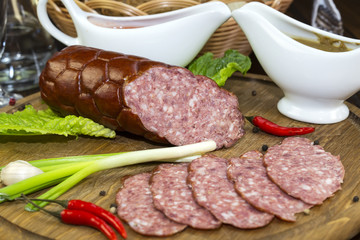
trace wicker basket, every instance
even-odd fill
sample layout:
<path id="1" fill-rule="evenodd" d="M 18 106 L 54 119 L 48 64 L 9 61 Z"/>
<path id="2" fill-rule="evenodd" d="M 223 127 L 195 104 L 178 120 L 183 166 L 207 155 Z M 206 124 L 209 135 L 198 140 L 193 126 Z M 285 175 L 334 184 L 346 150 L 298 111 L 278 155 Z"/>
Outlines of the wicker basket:
<path id="1" fill-rule="evenodd" d="M 111 16 L 138 16 L 165 12 L 192 6 L 209 1 L 207 0 L 125 0 L 73 0 L 85 11 Z M 215 32 L 208 41 L 200 53 L 212 52 L 216 58 L 223 56 L 224 52 L 229 49 L 235 49 L 248 56 L 252 51 L 244 33 L 232 17 L 231 18 L 222 25 Z M 73 37 L 76 37 L 76 30 L 67 9 L 63 5 L 60 0 L 48 0 L 48 13 L 51 19 L 58 28 L 65 33 Z M 258 0 L 261 2 L 279 11 L 284 12 L 288 9 L 293 0 Z M 229 5 L 239 0 L 221 0 Z M 246 0 L 249 2 L 253 0 Z"/>

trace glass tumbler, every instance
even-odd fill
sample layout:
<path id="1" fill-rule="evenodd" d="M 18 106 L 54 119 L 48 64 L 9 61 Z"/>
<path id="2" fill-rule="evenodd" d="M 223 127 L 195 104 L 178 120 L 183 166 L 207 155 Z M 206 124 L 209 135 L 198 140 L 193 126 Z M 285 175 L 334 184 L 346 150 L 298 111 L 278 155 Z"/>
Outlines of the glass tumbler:
<path id="1" fill-rule="evenodd" d="M 5 45 L 5 36 L 6 32 L 5 30 L 7 19 L 6 10 L 7 12 L 7 1 L 0 1 L 0 58 L 1 58 Z M 9 93 L 4 90 L 0 84 L 0 108 L 5 106 L 8 105 L 11 100 L 14 96 L 9 94 Z"/>
<path id="2" fill-rule="evenodd" d="M 0 57 L 1 57 L 4 50 L 5 40 L 5 30 L 7 17 L 6 13 L 7 9 L 7 0 L 0 2 Z"/>
<path id="3" fill-rule="evenodd" d="M 2 56 L 0 60 L 0 84 L 7 92 L 20 92 L 38 87 L 39 76 L 47 61 L 55 51 L 55 45 L 54 40 L 42 27 L 37 18 L 32 4 L 30 0 L 2 0 L 0 2 L 7 1 L 7 22 L 5 30 L 6 31 L 4 44 L 5 44 Z"/>

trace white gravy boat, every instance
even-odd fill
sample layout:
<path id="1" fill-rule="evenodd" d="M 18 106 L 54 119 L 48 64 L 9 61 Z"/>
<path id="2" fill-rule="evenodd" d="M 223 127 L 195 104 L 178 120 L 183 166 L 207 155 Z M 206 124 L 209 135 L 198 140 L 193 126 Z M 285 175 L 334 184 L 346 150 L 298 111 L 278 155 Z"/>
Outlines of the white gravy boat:
<path id="1" fill-rule="evenodd" d="M 283 91 L 285 96 L 277 103 L 278 110 L 283 114 L 291 118 L 301 121 L 320 124 L 336 123 L 347 118 L 349 114 L 349 109 L 343 102 L 360 89 L 360 40 L 348 38 L 323 31 L 300 22 L 281 13 L 261 3 L 251 2 L 233 11 L 232 15 L 246 35 L 258 60 L 267 74 Z M 309 39 L 317 40 L 319 35 L 343 42 L 351 50 L 346 52 L 327 52 L 305 45 L 294 40 L 293 36 Z"/>
<path id="2" fill-rule="evenodd" d="M 182 9 L 164 13 L 143 16 L 125 17 L 121 17 L 105 16 L 86 12 L 80 9 L 73 0 L 61 0 L 67 9 L 74 23 L 77 34 L 76 38 L 67 35 L 56 28 L 50 20 L 46 8 L 47 0 L 39 0 L 37 8 L 38 17 L 43 27 L 55 38 L 66 45 L 82 45 L 134 55 L 140 56 L 174 65 L 185 66 L 193 60 L 217 28 L 227 20 L 231 16 L 231 12 L 227 5 L 221 2 L 210 2 Z"/>

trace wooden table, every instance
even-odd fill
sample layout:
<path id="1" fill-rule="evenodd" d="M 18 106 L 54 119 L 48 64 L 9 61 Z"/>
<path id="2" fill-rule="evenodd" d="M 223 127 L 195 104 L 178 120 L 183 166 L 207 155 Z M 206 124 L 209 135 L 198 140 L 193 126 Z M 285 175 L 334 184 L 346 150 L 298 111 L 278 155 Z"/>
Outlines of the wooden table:
<path id="1" fill-rule="evenodd" d="M 294 121 L 280 114 L 276 107 L 276 103 L 283 95 L 282 91 L 271 82 L 257 79 L 267 79 L 267 77 L 249 74 L 249 78 L 233 77 L 227 82 L 225 87 L 235 93 L 239 99 L 241 111 L 246 115 L 262 115 L 284 126 L 316 126 L 316 132 L 305 136 L 312 140 L 319 140 L 321 145 L 328 151 L 335 155 L 340 155 L 346 171 L 343 189 L 327 200 L 322 205 L 312 208 L 309 215 L 297 214 L 297 222 L 289 223 L 276 219 L 268 226 L 254 230 L 242 230 L 226 225 L 217 230 L 205 231 L 196 230 L 189 228 L 171 238 L 183 240 L 188 239 L 227 239 L 231 240 L 238 239 L 350 239 L 360 232 L 360 202 L 353 202 L 353 197 L 360 194 L 360 109 L 351 104 L 347 104 L 351 111 L 349 118 L 340 123 L 329 125 L 314 125 Z M 161 147 L 161 146 L 127 134 L 120 134 L 114 139 L 107 139 L 84 137 L 77 138 L 57 136 L 19 137 L 0 137 L 0 165 L 19 159 L 28 160 L 86 154 L 95 154 L 136 150 Z M 53 217 L 41 212 L 32 213 L 24 211 L 24 202 L 8 202 L 0 204 L 0 239 L 87 239 L 106 239 L 98 232 L 88 227 L 70 226 L 61 223 Z M 64 195 L 59 199 L 69 199 L 78 198 L 93 202 L 105 208 L 115 202 L 115 196 L 120 186 L 120 180 L 122 176 L 139 173 L 153 169 L 159 163 L 150 163 L 103 171 L 91 175 Z M 261 150 L 263 144 L 271 146 L 280 142 L 283 138 L 270 135 L 261 132 L 253 134 L 251 125 L 247 123 L 245 127 L 246 135 L 238 141 L 236 145 L 229 149 L 224 149 L 214 152 L 216 155 L 228 158 L 239 155 L 250 150 Z M 13 107 L 5 107 L 2 111 L 12 112 L 25 103 L 30 103 L 39 108 L 45 107 L 39 98 L 39 94 L 31 95 L 20 101 Z M 144 237 L 134 232 L 126 225 L 129 239 L 153 239 L 148 237 Z M 102 190 L 106 191 L 105 197 L 98 194 Z M 52 210 L 55 206 L 47 206 Z M 257 94 L 252 96 L 254 89 Z"/>

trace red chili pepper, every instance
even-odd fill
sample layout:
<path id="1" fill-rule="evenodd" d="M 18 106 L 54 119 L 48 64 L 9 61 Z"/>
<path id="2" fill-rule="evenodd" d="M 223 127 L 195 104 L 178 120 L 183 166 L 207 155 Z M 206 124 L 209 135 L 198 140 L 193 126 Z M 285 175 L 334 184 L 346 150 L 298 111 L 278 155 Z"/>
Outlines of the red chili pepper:
<path id="1" fill-rule="evenodd" d="M 287 136 L 302 135 L 310 133 L 315 131 L 315 128 L 311 127 L 286 127 L 280 126 L 264 118 L 259 116 L 254 116 L 256 117 L 246 117 L 252 124 L 260 129 L 265 132 L 278 136 Z"/>
<path id="2" fill-rule="evenodd" d="M 123 238 L 127 238 L 127 234 L 125 229 L 122 223 L 115 215 L 108 211 L 90 202 L 88 202 L 80 200 L 69 200 L 71 201 L 67 201 L 67 208 L 69 209 L 80 210 L 84 210 L 93 214 L 101 218 L 116 229 L 120 234 Z"/>
<path id="3" fill-rule="evenodd" d="M 9 101 L 9 105 L 12 106 L 14 106 L 16 103 L 16 99 L 13 97 L 11 97 Z"/>
<path id="4" fill-rule="evenodd" d="M 53 202 L 58 204 L 70 210 L 80 210 L 85 211 L 91 213 L 100 218 L 104 220 L 118 231 L 123 238 L 127 238 L 127 234 L 125 229 L 122 223 L 115 215 L 108 211 L 93 203 L 75 199 L 73 200 L 57 200 L 37 199 L 32 199 L 30 200 Z"/>
<path id="5" fill-rule="evenodd" d="M 112 240 L 117 240 L 117 237 L 115 232 L 104 220 L 97 216 L 89 212 L 82 210 L 69 209 L 65 209 L 60 212 L 58 212 L 50 211 L 46 209 L 39 206 L 24 195 L 22 193 L 22 198 L 24 199 L 31 204 L 40 209 L 54 216 L 59 218 L 63 223 L 74 225 L 80 225 L 89 226 L 99 230 L 109 239 Z"/>
<path id="6" fill-rule="evenodd" d="M 61 221 L 67 224 L 77 225 L 81 225 L 90 226 L 99 230 L 109 239 L 112 240 L 116 240 L 117 238 L 115 231 L 102 219 L 89 212 L 80 210 L 63 209 L 60 214 Z"/>

